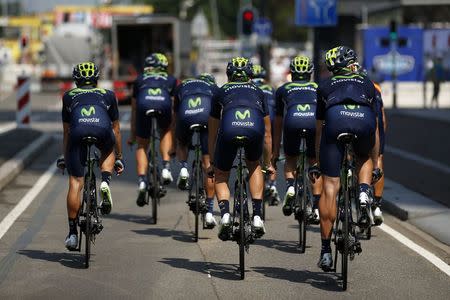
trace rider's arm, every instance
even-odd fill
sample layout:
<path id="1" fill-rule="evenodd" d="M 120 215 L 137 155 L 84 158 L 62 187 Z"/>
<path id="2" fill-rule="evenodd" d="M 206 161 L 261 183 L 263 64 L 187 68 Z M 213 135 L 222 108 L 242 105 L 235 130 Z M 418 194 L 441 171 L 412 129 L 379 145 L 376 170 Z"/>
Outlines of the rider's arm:
<path id="1" fill-rule="evenodd" d="M 134 97 L 132 97 L 131 102 L 131 113 L 130 124 L 131 134 L 130 139 L 133 143 L 136 139 L 136 98 Z"/>
<path id="2" fill-rule="evenodd" d="M 115 145 L 115 149 L 116 159 L 122 159 L 122 144 L 120 128 L 120 124 L 119 120 L 115 120 L 117 121 L 112 122 L 112 127 L 115 137 L 116 141 Z"/>
<path id="3" fill-rule="evenodd" d="M 264 162 L 264 166 L 270 166 L 271 162 L 272 154 L 272 145 L 271 122 L 270 117 L 271 116 L 267 115 L 264 118 L 265 127 L 264 146 L 264 158 L 263 156 Z"/>
<path id="4" fill-rule="evenodd" d="M 383 123 L 384 132 L 386 133 L 387 126 L 387 122 L 385 112 L 384 107 L 381 108 L 382 113 L 382 117 Z"/>

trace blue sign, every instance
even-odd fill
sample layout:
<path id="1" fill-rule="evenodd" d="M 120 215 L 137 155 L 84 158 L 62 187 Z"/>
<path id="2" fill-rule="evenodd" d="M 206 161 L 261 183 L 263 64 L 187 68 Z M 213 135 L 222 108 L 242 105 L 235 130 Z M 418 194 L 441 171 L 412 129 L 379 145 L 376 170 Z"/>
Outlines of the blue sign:
<path id="1" fill-rule="evenodd" d="M 270 37 L 272 33 L 273 29 L 271 21 L 267 18 L 258 18 L 254 24 L 254 31 L 258 36 L 265 37 Z"/>
<path id="2" fill-rule="evenodd" d="M 337 11 L 336 7 L 337 0 L 296 0 L 295 11 L 295 24 L 298 26 L 310 26 L 314 27 L 327 26 L 335 26 L 337 23 Z"/>
<path id="3" fill-rule="evenodd" d="M 385 27 L 374 27 L 363 30 L 364 48 L 364 57 L 363 64 L 368 71 L 380 79 L 390 80 L 394 67 L 399 81 L 421 81 L 423 77 L 423 31 L 421 28 L 407 27 L 400 26 L 398 29 L 398 37 L 401 39 L 406 39 L 406 43 L 393 49 L 382 41 L 389 38 L 389 28 Z"/>

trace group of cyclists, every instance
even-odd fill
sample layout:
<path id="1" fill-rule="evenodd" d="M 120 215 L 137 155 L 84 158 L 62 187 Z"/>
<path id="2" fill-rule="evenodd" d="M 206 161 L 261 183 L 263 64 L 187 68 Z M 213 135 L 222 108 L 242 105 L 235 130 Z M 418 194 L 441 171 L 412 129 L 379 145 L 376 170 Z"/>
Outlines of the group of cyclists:
<path id="1" fill-rule="evenodd" d="M 278 205 L 279 199 L 276 183 L 276 166 L 282 151 L 284 155 L 284 173 L 286 188 L 282 209 L 284 216 L 292 215 L 295 190 L 294 186 L 297 160 L 299 155 L 301 132 L 305 133 L 309 166 L 308 173 L 312 188 L 313 204 L 311 218 L 320 225 L 322 244 L 318 266 L 327 272 L 333 267 L 330 241 L 336 214 L 336 197 L 340 187 L 340 170 L 345 148 L 336 138 L 342 133 L 353 133 L 358 137 L 353 143 L 356 161 L 361 218 L 358 222 L 379 225 L 383 220 L 380 204 L 383 188 L 382 157 L 384 140 L 385 120 L 380 88 L 368 78 L 367 73 L 359 64 L 355 51 L 343 45 L 326 51 L 325 64 L 332 75 L 319 84 L 312 82 L 314 67 L 311 59 L 305 56 L 295 56 L 290 63 L 291 80 L 275 90 L 266 81 L 266 71 L 259 65 L 253 65 L 249 59 L 235 56 L 228 63 L 226 70 L 228 82 L 221 87 L 217 86 L 214 76 L 207 73 L 180 81 L 168 73 L 168 60 L 162 53 L 154 53 L 146 58 L 143 73 L 135 80 L 131 105 L 131 134 L 127 144 L 137 144 L 136 154 L 138 183 L 137 206 L 146 206 L 148 160 L 147 156 L 151 125 L 150 117 L 145 114 L 150 109 L 158 110 L 157 123 L 160 135 L 160 153 L 162 160 L 160 195 L 165 195 L 164 186 L 173 182 L 170 160 L 175 153 L 181 167 L 176 186 L 182 190 L 188 189 L 190 175 L 187 162 L 192 133 L 189 129 L 192 124 L 199 124 L 203 126 L 200 132 L 204 186 L 208 211 L 204 218 L 209 229 L 217 225 L 213 212 L 216 196 L 221 217 L 218 237 L 223 240 L 229 239 L 231 229 L 229 176 L 239 146 L 233 142 L 236 136 L 246 136 L 244 147 L 249 187 L 252 203 L 252 229 L 258 237 L 267 232 L 261 214 L 265 193 L 271 196 L 270 205 Z M 97 137 L 97 147 L 100 151 L 101 181 L 101 212 L 108 215 L 113 205 L 109 184 L 114 170 L 119 174 L 124 171 L 118 108 L 114 92 L 96 87 L 100 72 L 95 64 L 88 62 L 75 65 L 72 76 L 77 87 L 64 94 L 62 113 L 64 133 L 63 158 L 58 161 L 58 167 L 66 167 L 70 176 L 67 200 L 69 232 L 64 244 L 71 251 L 78 245 L 77 218 L 83 181 L 85 156 L 81 141 L 82 137 L 89 135 Z"/>

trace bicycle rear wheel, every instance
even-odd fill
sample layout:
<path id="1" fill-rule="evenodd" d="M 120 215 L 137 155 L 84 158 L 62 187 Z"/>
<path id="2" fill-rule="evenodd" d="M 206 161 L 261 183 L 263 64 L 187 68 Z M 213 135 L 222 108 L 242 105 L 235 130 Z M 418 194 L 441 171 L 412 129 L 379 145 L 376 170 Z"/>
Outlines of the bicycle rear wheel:
<path id="1" fill-rule="evenodd" d="M 91 228 L 92 226 L 90 210 L 91 210 L 90 196 L 91 190 L 91 183 L 88 177 L 86 175 L 85 180 L 85 192 L 83 196 L 83 200 L 85 204 L 85 268 L 89 268 L 89 264 L 91 251 Z"/>
<path id="2" fill-rule="evenodd" d="M 299 225 L 299 247 L 300 253 L 305 253 L 306 245 L 306 230 L 307 222 L 306 224 L 307 219 L 306 212 L 307 191 L 306 186 L 306 180 L 305 173 L 306 175 L 305 164 L 305 156 L 303 152 L 301 154 L 301 163 L 300 168 L 297 169 L 296 186 L 295 184 L 297 190 L 296 194 L 298 209 L 300 210 L 297 214 L 297 218 Z"/>
<path id="3" fill-rule="evenodd" d="M 242 281 L 245 277 L 245 224 L 244 211 L 245 213 L 244 204 L 244 194 L 243 173 L 237 176 L 239 176 L 239 187 L 238 185 L 239 192 L 239 196 L 238 200 L 239 206 L 239 235 L 240 237 L 239 248 L 240 274 L 240 277 Z"/>
<path id="4" fill-rule="evenodd" d="M 149 170 L 151 174 L 151 183 L 152 191 L 150 196 L 152 203 L 152 223 L 157 225 L 157 207 L 159 200 L 159 191 L 160 187 L 158 177 L 158 171 L 156 157 L 157 159 L 156 152 L 156 144 L 155 146 L 156 138 L 156 120 L 153 116 L 152 121 L 152 127 L 150 141 L 150 164 L 151 170 Z"/>
<path id="5" fill-rule="evenodd" d="M 348 272 L 348 267 L 349 245 L 349 217 L 350 219 L 349 210 L 349 192 L 346 186 L 345 188 L 344 195 L 344 209 L 343 218 L 344 216 L 343 225 L 343 244 L 341 273 L 342 275 L 342 287 L 344 291 L 347 290 Z"/>
<path id="6" fill-rule="evenodd" d="M 200 196 L 199 167 L 199 163 L 197 159 L 194 163 L 194 170 L 193 170 L 195 190 L 195 201 L 196 201 L 194 214 L 195 216 L 195 224 L 194 241 L 196 242 L 198 241 L 199 227 L 199 217 L 200 211 L 199 213 L 200 207 Z"/>

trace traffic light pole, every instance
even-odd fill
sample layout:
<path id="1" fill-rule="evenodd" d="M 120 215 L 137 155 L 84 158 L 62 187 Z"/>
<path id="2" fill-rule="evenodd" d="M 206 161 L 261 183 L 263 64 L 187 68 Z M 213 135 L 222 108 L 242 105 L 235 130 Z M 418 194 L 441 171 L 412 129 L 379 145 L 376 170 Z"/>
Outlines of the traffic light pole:
<path id="1" fill-rule="evenodd" d="M 397 72 L 396 68 L 397 68 L 396 64 L 397 54 L 397 43 L 398 39 L 397 32 L 397 24 L 395 20 L 392 20 L 390 24 L 390 42 L 392 57 L 392 81 L 393 99 L 392 104 L 393 102 L 393 108 L 396 109 L 397 107 Z"/>

